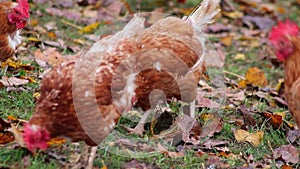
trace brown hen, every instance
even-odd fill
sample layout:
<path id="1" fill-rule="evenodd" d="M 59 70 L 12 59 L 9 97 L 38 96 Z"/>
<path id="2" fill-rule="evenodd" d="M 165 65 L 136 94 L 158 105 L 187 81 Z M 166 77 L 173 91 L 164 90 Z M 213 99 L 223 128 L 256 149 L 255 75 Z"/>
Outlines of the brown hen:
<path id="1" fill-rule="evenodd" d="M 269 39 L 275 50 L 278 59 L 283 62 L 285 79 L 284 86 L 284 90 L 286 101 L 287 99 L 288 106 L 297 124 L 298 128 L 300 128 L 300 70 L 300 29 L 296 23 L 287 20 L 287 21 L 278 23 L 278 26 L 274 27 L 270 33 Z"/>
<path id="2" fill-rule="evenodd" d="M 17 3 L 13 2 L 4 2 L 0 1 L 0 61 L 4 61 L 6 60 L 14 54 L 15 50 L 18 45 L 20 45 L 22 39 L 19 34 L 21 34 L 19 30 L 24 28 L 30 16 L 29 11 L 29 5 L 27 0 L 17 0 Z"/>
<path id="3" fill-rule="evenodd" d="M 204 66 L 203 49 L 204 40 L 200 34 L 204 25 L 211 23 L 213 18 L 219 11 L 218 6 L 220 0 L 204 0 L 199 8 L 189 16 L 182 19 L 171 17 L 164 18 L 145 29 L 145 19 L 140 15 L 135 15 L 123 29 L 115 34 L 104 38 L 95 43 L 88 52 L 77 59 L 66 61 L 46 74 L 41 83 L 41 94 L 29 123 L 25 125 L 23 134 L 25 143 L 29 150 L 34 151 L 39 148 L 44 149 L 48 148 L 46 142 L 51 138 L 61 136 L 73 141 L 84 141 L 89 145 L 97 145 L 109 134 L 122 114 L 134 107 L 140 107 L 144 110 L 150 109 L 151 105 L 148 97 L 154 89 L 160 89 L 168 99 L 174 97 L 187 102 L 193 101 L 196 96 L 196 88 Z M 160 100 L 160 95 L 155 95 L 154 100 Z"/>

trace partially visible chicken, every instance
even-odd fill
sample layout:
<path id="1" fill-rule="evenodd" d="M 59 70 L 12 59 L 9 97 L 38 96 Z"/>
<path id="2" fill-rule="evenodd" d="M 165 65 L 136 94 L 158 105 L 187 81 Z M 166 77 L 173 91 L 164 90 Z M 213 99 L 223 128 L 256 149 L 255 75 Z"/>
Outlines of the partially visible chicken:
<path id="1" fill-rule="evenodd" d="M 47 148 L 46 142 L 51 138 L 61 136 L 73 141 L 83 141 L 92 146 L 99 144 L 111 131 L 122 114 L 135 106 L 139 106 L 145 110 L 149 109 L 149 101 L 145 99 L 152 90 L 157 88 L 162 90 L 167 97 L 176 97 L 185 101 L 195 100 L 195 91 L 204 63 L 202 43 L 203 39 L 199 35 L 203 26 L 211 22 L 213 18 L 219 11 L 218 6 L 219 0 L 204 0 L 199 8 L 191 15 L 182 19 L 171 17 L 163 18 L 148 28 L 144 28 L 144 18 L 136 14 L 123 30 L 113 35 L 104 38 L 95 43 L 88 52 L 77 59 L 67 61 L 56 67 L 45 76 L 41 83 L 41 94 L 29 123 L 25 124 L 23 136 L 26 145 L 30 151 Z"/>
<path id="2" fill-rule="evenodd" d="M 25 27 L 28 20 L 30 16 L 29 11 L 30 8 L 27 0 L 17 0 L 17 3 L 13 2 L 0 2 L 0 61 L 4 61 L 10 57 L 14 54 L 15 50 L 20 44 L 22 39 L 19 34 L 21 34 L 19 30 Z"/>
<path id="3" fill-rule="evenodd" d="M 297 124 L 298 128 L 300 128 L 300 65 L 300 29 L 296 23 L 287 20 L 284 22 L 279 22 L 277 26 L 272 28 L 269 36 L 269 40 L 275 49 L 278 60 L 282 61 L 284 65 L 285 82 L 284 89 L 285 96 L 290 110 Z"/>

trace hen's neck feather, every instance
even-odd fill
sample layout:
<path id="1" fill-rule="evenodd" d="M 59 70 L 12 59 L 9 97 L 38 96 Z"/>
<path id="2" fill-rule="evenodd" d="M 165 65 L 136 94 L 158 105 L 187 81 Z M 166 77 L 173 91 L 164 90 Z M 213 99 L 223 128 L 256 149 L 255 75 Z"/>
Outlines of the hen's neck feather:
<path id="1" fill-rule="evenodd" d="M 8 20 L 8 11 L 15 7 L 17 4 L 18 3 L 10 2 L 0 2 L 0 34 L 4 34 L 8 35 L 13 34 L 16 32 L 17 28 L 15 24 L 11 24 Z"/>
<path id="2" fill-rule="evenodd" d="M 300 37 L 293 37 L 291 40 L 294 46 L 294 52 L 288 57 L 284 63 L 285 75 L 285 85 L 286 91 L 289 91 L 289 89 L 293 84 L 300 76 L 300 41 Z"/>

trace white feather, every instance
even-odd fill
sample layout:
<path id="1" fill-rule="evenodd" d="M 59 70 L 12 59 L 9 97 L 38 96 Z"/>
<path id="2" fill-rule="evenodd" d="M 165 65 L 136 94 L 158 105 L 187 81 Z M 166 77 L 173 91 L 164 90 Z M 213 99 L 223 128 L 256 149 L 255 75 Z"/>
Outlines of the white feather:
<path id="1" fill-rule="evenodd" d="M 214 22 L 213 18 L 220 12 L 219 6 L 220 0 L 203 0 L 200 7 L 196 8 L 192 13 L 192 14 L 186 17 L 184 17 L 184 19 L 188 19 L 192 24 L 194 28 L 195 28 L 198 30 L 202 30 L 204 25 Z"/>
<path id="2" fill-rule="evenodd" d="M 21 44 L 22 40 L 21 36 L 19 35 L 20 33 L 19 29 L 13 37 L 12 39 L 10 35 L 8 35 L 8 39 L 9 45 L 11 48 L 16 49 L 17 46 Z"/>

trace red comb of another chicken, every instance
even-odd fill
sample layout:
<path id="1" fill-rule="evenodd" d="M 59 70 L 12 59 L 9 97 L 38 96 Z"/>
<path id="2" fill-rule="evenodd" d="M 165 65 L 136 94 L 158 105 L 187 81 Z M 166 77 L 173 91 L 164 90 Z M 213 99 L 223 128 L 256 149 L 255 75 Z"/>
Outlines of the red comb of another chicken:
<path id="1" fill-rule="evenodd" d="M 283 61 L 291 55 L 292 52 L 293 54 L 294 48 L 289 37 L 298 36 L 300 32 L 300 29 L 296 23 L 289 20 L 287 20 L 282 22 L 280 21 L 277 26 L 273 27 L 269 35 L 269 40 L 273 46 L 273 47 L 276 51 L 276 55 L 279 60 L 282 61 Z"/>
<path id="2" fill-rule="evenodd" d="M 287 39 L 287 36 L 295 36 L 299 35 L 300 29 L 296 23 L 289 20 L 284 21 L 286 22 L 278 22 L 278 25 L 272 28 L 272 29 L 269 36 L 269 40 L 272 41 L 277 41 L 282 39 L 283 38 Z"/>

